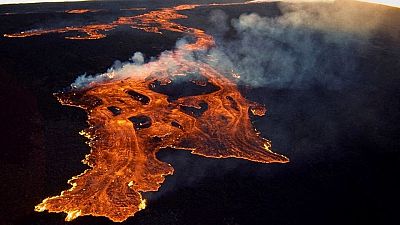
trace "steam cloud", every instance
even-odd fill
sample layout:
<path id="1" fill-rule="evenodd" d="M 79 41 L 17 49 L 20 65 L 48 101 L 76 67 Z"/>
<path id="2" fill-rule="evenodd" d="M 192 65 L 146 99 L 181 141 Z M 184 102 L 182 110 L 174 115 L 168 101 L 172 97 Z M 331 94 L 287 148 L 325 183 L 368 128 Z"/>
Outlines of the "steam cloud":
<path id="1" fill-rule="evenodd" d="M 229 25 L 237 32 L 233 40 L 228 41 L 224 38 L 217 38 L 217 44 L 219 48 L 213 50 L 212 55 L 220 60 L 216 63 L 238 71 L 241 76 L 241 81 L 252 86 L 264 86 L 272 88 L 306 88 L 312 85 L 321 85 L 327 88 L 339 89 L 358 79 L 354 74 L 357 66 L 357 54 L 368 41 L 379 23 L 378 17 L 374 17 L 371 10 L 355 7 L 349 2 L 343 4 L 337 3 L 293 4 L 279 4 L 282 15 L 274 18 L 260 16 L 254 13 L 241 15 L 238 19 L 233 19 Z M 227 30 L 228 22 L 224 23 L 220 21 L 228 17 L 223 11 L 216 11 L 211 14 L 211 22 L 220 30 Z M 224 33 L 218 33 L 215 37 L 224 37 Z"/>
<path id="2" fill-rule="evenodd" d="M 263 86 L 273 88 L 306 88 L 316 84 L 333 89 L 339 89 L 358 79 L 353 73 L 357 66 L 357 53 L 368 40 L 379 23 L 379 18 L 369 9 L 359 9 L 347 1 L 343 4 L 339 1 L 326 0 L 322 3 L 302 4 L 279 3 L 280 17 L 262 17 L 255 13 L 243 14 L 238 18 L 228 21 L 228 17 L 224 12 L 219 10 L 211 12 L 210 19 L 215 29 L 210 29 L 217 41 L 217 47 L 202 55 L 196 54 L 196 60 L 207 61 L 224 71 L 236 71 L 241 75 L 240 82 L 256 87 Z M 144 55 L 138 52 L 127 62 L 123 63 L 118 60 L 106 73 L 93 76 L 84 74 L 76 79 L 71 87 L 82 88 L 93 82 L 100 82 L 108 79 L 131 76 L 138 73 L 143 69 L 157 69 L 152 64 L 157 61 L 162 61 L 164 65 L 172 68 L 177 65 L 173 58 L 170 51 L 166 51 L 157 58 L 153 58 L 145 64 Z M 230 39 L 223 38 L 230 29 L 234 29 L 236 36 Z M 178 51 L 184 40 L 179 40 L 177 44 Z M 316 2 L 316 0 L 304 0 Z"/>

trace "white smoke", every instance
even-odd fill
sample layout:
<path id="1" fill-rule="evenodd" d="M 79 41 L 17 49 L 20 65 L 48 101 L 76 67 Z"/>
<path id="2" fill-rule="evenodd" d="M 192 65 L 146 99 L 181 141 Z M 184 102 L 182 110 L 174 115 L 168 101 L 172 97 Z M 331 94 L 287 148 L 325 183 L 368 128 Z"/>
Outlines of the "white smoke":
<path id="1" fill-rule="evenodd" d="M 354 72 L 357 65 L 357 55 L 379 24 L 381 14 L 374 12 L 374 8 L 362 9 L 355 7 L 349 2 L 342 4 L 328 0 L 324 4 L 310 3 L 299 4 L 287 3 L 280 3 L 279 8 L 281 15 L 277 17 L 263 17 L 254 13 L 244 14 L 237 18 L 227 22 L 228 16 L 221 10 L 211 12 L 210 21 L 215 24 L 214 29 L 210 29 L 217 40 L 217 48 L 211 49 L 206 53 L 196 54 L 196 59 L 189 53 L 184 54 L 192 60 L 202 60 L 222 71 L 237 71 L 241 77 L 240 81 L 251 86 L 265 86 L 277 88 L 305 88 L 316 84 L 335 89 L 341 88 L 350 82 L 355 82 L 359 78 Z M 112 67 L 105 73 L 93 76 L 84 74 L 78 77 L 71 86 L 75 88 L 82 88 L 94 83 L 114 79 L 118 79 L 159 70 L 160 66 L 172 71 L 180 65 L 171 51 L 164 51 L 159 57 L 150 59 L 147 63 L 143 54 L 139 52 L 135 53 L 128 62 L 116 61 Z M 233 28 L 237 36 L 232 40 L 227 40 L 222 37 Z M 174 51 L 181 51 L 186 42 L 182 39 L 178 41 Z"/>
<path id="2" fill-rule="evenodd" d="M 132 62 L 137 65 L 142 65 L 144 62 L 144 55 L 140 52 L 136 52 L 131 58 Z"/>
<path id="3" fill-rule="evenodd" d="M 143 75 L 153 75 L 160 71 L 167 71 L 170 75 L 177 73 L 181 66 L 181 60 L 199 60 L 194 58 L 193 52 L 186 49 L 185 47 L 189 42 L 184 38 L 177 41 L 173 51 L 167 50 L 163 52 L 157 57 L 152 57 L 146 63 L 144 54 L 140 52 L 135 52 L 133 56 L 127 62 L 123 62 L 116 60 L 112 66 L 104 73 L 93 75 L 87 75 L 86 73 L 77 77 L 71 85 L 72 88 L 77 89 L 87 88 L 98 83 L 113 80 L 122 79 L 130 77 L 140 76 L 140 80 Z"/>
<path id="4" fill-rule="evenodd" d="M 337 0 L 250 0 L 252 1 L 248 1 L 248 3 L 257 3 L 276 2 L 278 1 L 283 2 L 290 2 L 294 3 L 309 2 L 333 2 Z M 354 0 L 356 1 L 370 3 L 378 4 L 395 7 L 400 7 L 400 1 L 398 0 Z"/>
<path id="5" fill-rule="evenodd" d="M 227 39 L 220 38 L 217 42 L 219 48 L 212 50 L 211 54 L 219 60 L 214 65 L 225 66 L 241 74 L 241 81 L 252 86 L 265 86 L 277 88 L 306 88 L 316 84 L 328 88 L 337 89 L 357 80 L 360 75 L 354 73 L 357 65 L 359 53 L 374 32 L 380 21 L 379 14 L 370 9 L 359 9 L 348 2 L 348 4 L 331 3 L 327 4 L 279 4 L 282 15 L 275 17 L 262 17 L 255 13 L 243 14 L 238 18 L 230 21 L 230 25 L 236 32 L 235 38 Z M 215 21 L 211 16 L 211 22 L 221 26 L 222 21 Z M 216 37 L 223 37 L 225 34 L 217 34 Z M 219 14 L 218 18 L 227 17 Z"/>

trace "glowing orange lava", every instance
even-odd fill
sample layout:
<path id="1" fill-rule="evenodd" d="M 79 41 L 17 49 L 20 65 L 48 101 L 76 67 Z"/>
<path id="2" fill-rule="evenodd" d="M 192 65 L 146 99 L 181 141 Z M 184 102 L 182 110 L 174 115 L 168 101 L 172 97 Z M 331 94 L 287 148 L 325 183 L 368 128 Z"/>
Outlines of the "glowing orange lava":
<path id="1" fill-rule="evenodd" d="M 73 10 L 69 10 L 65 11 L 66 13 L 73 14 L 80 14 L 94 12 L 98 12 L 102 10 L 85 9 L 75 9 Z"/>
<path id="2" fill-rule="evenodd" d="M 123 221 L 145 207 L 146 203 L 141 194 L 142 192 L 157 191 L 164 181 L 164 177 L 173 173 L 172 166 L 157 159 L 156 154 L 160 149 L 168 147 L 190 151 L 194 154 L 215 158 L 239 158 L 262 163 L 284 163 L 289 161 L 286 157 L 272 152 L 270 141 L 261 138 L 252 125 L 250 115 L 263 116 L 266 110 L 263 106 L 245 99 L 238 90 L 234 80 L 235 74 L 228 78 L 206 63 L 194 60 L 186 56 L 193 51 L 206 50 L 214 45 L 214 40 L 202 30 L 177 24 L 172 20 L 186 18 L 177 11 L 191 9 L 198 5 L 184 5 L 171 8 L 166 8 L 131 17 L 122 17 L 110 24 L 69 27 L 60 29 L 25 32 L 18 37 L 38 35 L 49 33 L 64 33 L 72 30 L 86 33 L 85 37 L 68 37 L 78 39 L 101 38 L 105 35 L 98 32 L 110 30 L 122 24 L 149 32 L 161 33 L 165 30 L 183 33 L 194 37 L 196 42 L 185 44 L 175 51 L 167 53 L 158 60 L 140 66 L 140 72 L 134 73 L 127 77 L 114 77 L 110 73 L 110 79 L 101 82 L 93 83 L 82 89 L 73 89 L 68 92 L 55 94 L 61 104 L 83 108 L 87 112 L 89 128 L 80 133 L 89 139 L 91 151 L 82 161 L 91 168 L 67 181 L 73 186 L 68 190 L 64 190 L 59 196 L 49 197 L 35 207 L 35 211 L 63 212 L 67 213 L 67 222 L 82 215 L 104 216 L 116 222 Z M 187 78 L 188 82 L 200 91 L 195 94 L 171 97 L 165 89 L 179 78 Z"/>
<path id="3" fill-rule="evenodd" d="M 132 28 L 141 29 L 148 32 L 158 33 L 162 34 L 161 30 L 167 30 L 177 32 L 183 32 L 185 33 L 192 32 L 193 28 L 188 28 L 172 22 L 171 20 L 188 18 L 187 16 L 177 13 L 177 11 L 191 9 L 200 5 L 181 5 L 173 8 L 166 8 L 154 11 L 144 14 L 136 16 L 119 17 L 118 19 L 109 24 L 94 24 L 82 26 L 70 26 L 62 28 L 52 29 L 35 29 L 12 34 L 4 34 L 5 37 L 16 38 L 20 37 L 21 38 L 53 33 L 65 33 L 74 31 L 75 32 L 82 33 L 75 36 L 67 36 L 66 39 L 78 39 L 82 40 L 99 39 L 106 37 L 105 32 L 115 29 L 117 26 L 128 25 L 132 27 Z M 204 39 L 210 39 L 207 35 L 202 35 L 204 41 L 209 42 L 209 41 Z M 73 10 L 77 13 L 84 13 L 80 10 Z M 197 30 L 198 34 L 203 33 L 205 31 Z"/>

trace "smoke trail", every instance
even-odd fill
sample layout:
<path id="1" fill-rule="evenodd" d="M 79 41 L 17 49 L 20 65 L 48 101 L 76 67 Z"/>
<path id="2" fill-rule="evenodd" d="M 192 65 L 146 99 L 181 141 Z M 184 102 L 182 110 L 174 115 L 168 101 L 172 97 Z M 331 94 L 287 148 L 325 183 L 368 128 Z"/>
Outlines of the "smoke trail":
<path id="1" fill-rule="evenodd" d="M 354 0 L 356 1 L 370 3 L 379 4 L 394 7 L 400 7 L 400 1 L 396 0 Z M 309 2 L 330 2 L 341 1 L 339 0 L 281 0 L 281 2 L 290 2 L 294 3 Z M 253 1 L 248 1 L 248 3 L 263 3 L 272 2 L 276 2 L 279 0 L 251 0 Z"/>
<path id="2" fill-rule="evenodd" d="M 248 14 L 242 14 L 239 18 L 231 20 L 231 26 L 235 31 L 236 35 L 228 40 L 221 38 L 217 39 L 218 49 L 213 49 L 211 55 L 218 60 L 215 65 L 228 67 L 228 69 L 237 70 L 241 76 L 241 82 L 253 86 L 264 86 L 276 88 L 293 88 L 300 89 L 309 87 L 313 85 L 319 85 L 332 89 L 339 89 L 359 79 L 354 72 L 357 68 L 358 54 L 367 43 L 380 22 L 379 13 L 374 13 L 371 8 L 360 9 L 349 2 L 345 4 L 336 3 L 320 4 L 280 4 L 281 16 L 273 18 L 260 16 L 254 13 Z M 214 16 L 210 17 L 211 22 L 220 28 L 224 22 L 215 20 L 215 18 L 227 18 L 222 12 L 214 12 Z M 222 37 L 225 35 L 220 33 L 216 37 Z"/>
<path id="3" fill-rule="evenodd" d="M 278 5 L 282 15 L 274 18 L 260 16 L 254 13 L 242 15 L 231 21 L 227 21 L 228 16 L 222 11 L 213 11 L 210 16 L 211 23 L 215 25 L 209 30 L 217 41 L 217 48 L 212 49 L 205 54 L 196 54 L 196 60 L 200 59 L 224 71 L 237 71 L 241 77 L 240 81 L 251 86 L 264 86 L 278 88 L 306 88 L 316 84 L 332 89 L 339 89 L 359 79 L 354 72 L 357 68 L 358 54 L 380 24 L 380 13 L 374 12 L 375 8 L 360 8 L 352 2 L 343 2 L 325 3 L 300 4 L 282 3 Z M 140 73 L 144 69 L 156 69 L 157 61 L 163 61 L 163 65 L 173 68 L 179 65 L 167 50 L 156 58 L 145 64 L 143 54 L 136 52 L 129 62 L 122 63 L 118 61 L 105 73 L 92 76 L 85 74 L 77 78 L 72 87 L 81 88 L 93 83 L 119 77 L 125 77 Z M 223 38 L 230 29 L 234 29 L 236 36 L 230 39 Z M 185 41 L 181 40 L 176 43 L 176 49 L 183 45 Z M 192 55 L 186 52 L 187 58 Z"/>
<path id="4" fill-rule="evenodd" d="M 104 73 L 94 75 L 90 75 L 84 74 L 77 77 L 75 81 L 71 85 L 72 88 L 78 88 L 76 89 L 84 88 L 106 81 L 114 79 L 121 79 L 126 78 L 131 76 L 135 76 L 135 74 L 143 74 L 144 72 L 148 73 L 149 71 L 154 72 L 159 71 L 162 66 L 163 69 L 168 68 L 169 71 L 174 71 L 178 67 L 179 63 L 176 58 L 173 57 L 173 51 L 166 51 L 162 52 L 160 56 L 156 58 L 150 58 L 149 62 L 145 63 L 145 57 L 143 53 L 139 52 L 134 53 L 130 60 L 126 62 L 122 62 L 118 60 Z M 179 46 L 182 40 L 177 42 L 177 46 L 175 51 L 180 51 Z"/>

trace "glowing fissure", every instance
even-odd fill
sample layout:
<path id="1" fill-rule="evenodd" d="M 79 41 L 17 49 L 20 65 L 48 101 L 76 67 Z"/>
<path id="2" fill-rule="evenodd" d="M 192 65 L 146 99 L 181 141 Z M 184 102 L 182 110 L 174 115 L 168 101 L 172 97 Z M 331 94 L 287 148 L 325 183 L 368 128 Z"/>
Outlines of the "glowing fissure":
<path id="1" fill-rule="evenodd" d="M 182 44 L 178 49 L 162 54 L 158 60 L 141 65 L 131 65 L 130 76 L 115 76 L 107 74 L 108 79 L 95 80 L 82 88 L 74 88 L 70 91 L 55 94 L 61 104 L 83 108 L 87 112 L 89 127 L 80 133 L 88 138 L 91 151 L 82 161 L 91 168 L 67 181 L 73 186 L 57 196 L 47 198 L 35 207 L 36 211 L 62 212 L 67 213 L 66 220 L 71 220 L 79 216 L 89 215 L 96 216 L 104 216 L 116 222 L 123 221 L 146 207 L 146 202 L 141 192 L 157 191 L 167 175 L 171 175 L 174 171 L 171 165 L 157 159 L 156 154 L 160 149 L 169 147 L 190 151 L 194 154 L 215 158 L 239 158 L 262 163 L 284 163 L 289 161 L 286 157 L 272 152 L 270 141 L 261 138 L 251 123 L 250 115 L 263 116 L 266 110 L 263 106 L 245 99 L 238 90 L 235 81 L 236 73 L 228 78 L 206 63 L 188 57 L 191 53 L 208 49 L 214 46 L 214 40 L 202 30 L 183 26 L 172 21 L 187 17 L 177 12 L 197 7 L 199 5 L 182 5 L 172 8 L 166 8 L 131 17 L 122 17 L 110 24 L 27 32 L 26 35 L 13 35 L 20 37 L 56 32 L 61 33 L 74 29 L 86 33 L 86 37 L 69 37 L 77 39 L 92 39 L 105 37 L 98 32 L 109 30 L 120 24 L 128 24 L 134 28 L 141 29 L 147 32 L 161 33 L 165 30 L 183 33 L 195 37 L 195 42 Z M 185 78 L 199 89 L 198 93 L 191 95 L 180 95 L 171 98 L 164 89 L 180 77 Z"/>

